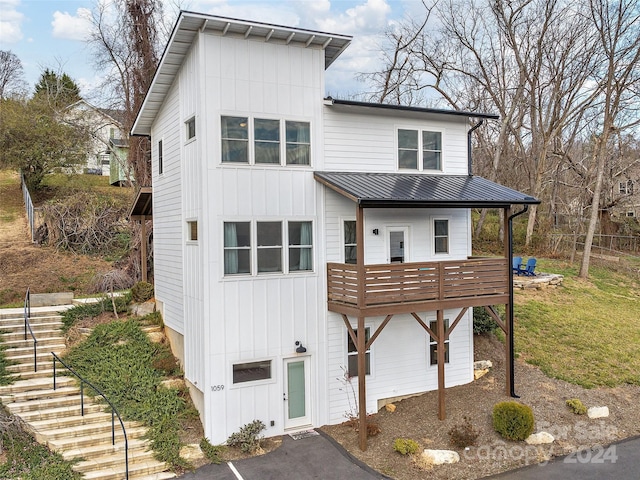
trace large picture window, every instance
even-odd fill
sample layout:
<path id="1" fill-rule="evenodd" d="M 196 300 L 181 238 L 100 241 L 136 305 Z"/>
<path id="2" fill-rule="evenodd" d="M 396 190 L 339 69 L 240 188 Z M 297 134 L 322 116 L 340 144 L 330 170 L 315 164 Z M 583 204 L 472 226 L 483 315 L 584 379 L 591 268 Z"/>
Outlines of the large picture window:
<path id="1" fill-rule="evenodd" d="M 404 129 L 398 129 L 398 169 L 405 170 L 442 171 L 442 136 L 441 132 Z"/>
<path id="2" fill-rule="evenodd" d="M 248 117 L 240 117 L 222 116 L 221 122 L 222 158 L 222 162 L 235 163 L 249 163 L 249 158 L 248 147 L 249 143 L 248 136 Z"/>
<path id="3" fill-rule="evenodd" d="M 312 223 L 307 221 L 303 222 L 292 221 L 288 223 L 289 264 L 289 271 L 308 271 L 313 270 L 313 252 L 312 247 L 313 243 L 312 236 Z"/>
<path id="4" fill-rule="evenodd" d="M 251 247 L 250 222 L 224 222 L 224 275 L 245 274 L 251 273 Z"/>
<path id="5" fill-rule="evenodd" d="M 272 371 L 271 360 L 267 360 L 263 361 L 233 364 L 233 383 L 236 384 L 240 383 L 267 380 L 272 378 Z"/>
<path id="6" fill-rule="evenodd" d="M 258 273 L 263 273 L 282 272 L 282 250 L 283 246 L 282 237 L 282 226 L 281 222 L 257 222 L 257 257 Z"/>
<path id="7" fill-rule="evenodd" d="M 347 334 L 348 373 L 350 377 L 358 377 L 358 362 L 357 347 L 353 342 L 350 335 Z M 369 348 L 365 353 L 366 374 L 370 375 L 371 371 L 370 364 L 370 356 L 371 352 Z M 370 335 L 370 327 L 365 327 L 365 343 L 369 341 Z M 355 328 L 356 337 L 358 332 Z"/>

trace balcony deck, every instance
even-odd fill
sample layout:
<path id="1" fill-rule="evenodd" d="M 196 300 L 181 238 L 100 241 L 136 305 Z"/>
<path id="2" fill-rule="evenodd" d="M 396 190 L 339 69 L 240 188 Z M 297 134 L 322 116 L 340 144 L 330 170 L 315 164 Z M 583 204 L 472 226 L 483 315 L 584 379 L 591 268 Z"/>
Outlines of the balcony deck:
<path id="1" fill-rule="evenodd" d="M 327 263 L 328 299 L 328 307 L 330 311 L 354 316 L 372 316 L 437 310 L 499 304 L 507 304 L 509 300 L 508 282 L 510 266 L 506 258 L 483 258 L 451 261 L 365 265 L 363 278 L 358 278 L 358 265 L 337 263 Z M 364 291 L 359 297 L 359 288 L 362 284 Z"/>

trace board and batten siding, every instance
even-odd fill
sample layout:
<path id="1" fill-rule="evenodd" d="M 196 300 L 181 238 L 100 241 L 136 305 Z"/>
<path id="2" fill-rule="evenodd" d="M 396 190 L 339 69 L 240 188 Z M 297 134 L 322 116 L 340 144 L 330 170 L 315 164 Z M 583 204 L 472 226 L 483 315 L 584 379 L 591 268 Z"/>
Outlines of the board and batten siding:
<path id="1" fill-rule="evenodd" d="M 207 220 L 203 214 L 203 195 L 207 190 L 203 178 L 204 165 L 202 161 L 201 146 L 206 135 L 206 126 L 198 106 L 200 78 L 198 63 L 200 48 L 200 43 L 197 36 L 185 59 L 178 76 L 180 94 L 182 139 L 183 217 L 182 221 L 183 235 L 182 241 L 184 254 L 184 315 L 185 321 L 184 338 L 185 358 L 183 366 L 186 378 L 201 391 L 204 387 L 206 366 L 202 359 L 206 354 L 205 350 L 204 325 L 205 318 L 204 311 L 204 256 L 206 249 L 207 240 L 202 234 Z M 188 222 L 196 221 L 198 225 L 198 241 L 189 241 Z M 186 121 L 195 117 L 196 135 L 191 139 L 186 138 Z"/>
<path id="2" fill-rule="evenodd" d="M 214 443 L 221 443 L 244 424 L 260 418 L 267 425 L 266 436 L 282 434 L 284 426 L 283 383 L 284 379 L 283 363 L 285 358 L 295 357 L 295 341 L 301 341 L 307 349 L 312 383 L 312 416 L 316 425 L 326 423 L 327 402 L 316 401 L 319 374 L 326 384 L 326 300 L 324 296 L 324 247 L 320 232 L 317 198 L 319 186 L 313 178 L 313 169 L 322 157 L 322 97 L 324 93 L 324 52 L 320 49 L 269 43 L 260 40 L 223 37 L 203 31 L 199 36 L 203 46 L 201 57 L 204 69 L 200 116 L 206 129 L 202 151 L 203 174 L 207 187 L 205 197 L 206 276 L 207 292 L 205 300 L 205 355 L 201 359 L 209 368 L 204 389 L 206 407 L 205 434 Z M 253 275 L 224 276 L 224 222 L 250 221 L 255 240 L 255 224 L 259 221 L 311 221 L 313 226 L 313 248 L 314 270 L 310 272 L 280 273 Z M 311 122 L 311 166 L 251 165 L 221 164 L 220 118 L 224 115 Z M 233 363 L 272 360 L 272 379 L 263 382 L 234 385 L 232 374 Z"/>
<path id="3" fill-rule="evenodd" d="M 168 93 L 165 101 L 157 116 L 152 129 L 152 148 L 154 153 L 152 165 L 153 179 L 154 268 L 155 297 L 163 304 L 163 320 L 166 326 L 184 335 L 183 272 L 183 262 L 182 191 L 181 149 L 182 149 L 179 87 L 175 83 Z M 158 140 L 163 140 L 163 174 L 158 174 Z"/>
<path id="4" fill-rule="evenodd" d="M 377 114 L 375 109 L 368 109 L 369 114 L 351 113 L 325 106 L 323 111 L 324 119 L 324 171 L 394 172 L 398 172 L 397 147 L 397 129 L 431 130 L 442 132 L 442 150 L 443 174 L 454 175 L 466 175 L 468 170 L 467 151 L 467 132 L 470 127 L 466 117 L 428 118 L 416 118 L 416 115 L 394 116 L 385 111 L 385 115 Z"/>

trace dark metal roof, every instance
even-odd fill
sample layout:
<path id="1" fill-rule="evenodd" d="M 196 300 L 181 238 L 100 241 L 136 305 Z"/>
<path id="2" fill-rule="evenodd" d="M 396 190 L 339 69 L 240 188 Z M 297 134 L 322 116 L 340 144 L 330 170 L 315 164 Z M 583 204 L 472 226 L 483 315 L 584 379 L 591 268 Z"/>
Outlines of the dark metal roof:
<path id="1" fill-rule="evenodd" d="M 477 176 L 462 176 L 392 173 L 334 172 L 314 172 L 314 179 L 364 207 L 441 207 L 466 208 L 504 208 L 514 204 L 540 204 L 539 200 L 526 194 L 511 189 Z"/>
<path id="2" fill-rule="evenodd" d="M 129 213 L 129 218 L 136 220 L 142 220 L 148 216 L 152 216 L 152 187 L 140 187 L 137 192 L 131 209 Z"/>
<path id="3" fill-rule="evenodd" d="M 131 131 L 132 135 L 150 135 L 151 125 L 161 106 L 198 32 L 212 32 L 218 35 L 258 39 L 262 41 L 281 44 L 299 44 L 307 48 L 316 48 L 324 50 L 325 70 L 333 63 L 352 40 L 351 36 L 269 24 L 255 21 L 248 21 L 186 11 L 181 11 L 172 32 L 145 98 Z"/>
<path id="4" fill-rule="evenodd" d="M 499 119 L 499 115 L 486 113 L 452 110 L 429 108 L 420 107 L 378 103 L 364 102 L 348 100 L 336 99 L 329 97 L 326 99 L 331 105 L 340 106 L 367 108 L 372 108 L 410 112 L 432 114 L 441 114 L 457 116 L 461 116 L 475 118 Z"/>

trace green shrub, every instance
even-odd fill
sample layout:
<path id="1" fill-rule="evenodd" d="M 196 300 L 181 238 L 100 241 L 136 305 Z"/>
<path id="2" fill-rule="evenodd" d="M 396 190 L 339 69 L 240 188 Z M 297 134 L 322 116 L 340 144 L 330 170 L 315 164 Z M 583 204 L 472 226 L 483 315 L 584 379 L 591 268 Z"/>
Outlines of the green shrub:
<path id="1" fill-rule="evenodd" d="M 92 318 L 97 316 L 104 312 L 109 312 L 113 311 L 113 304 L 111 298 L 106 297 L 95 303 L 78 304 L 67 310 L 62 314 L 63 332 L 67 332 L 75 323 L 87 318 Z M 128 309 L 128 305 L 131 300 L 131 294 L 128 293 L 124 295 L 115 297 L 114 301 L 117 313 L 126 313 Z"/>
<path id="2" fill-rule="evenodd" d="M 469 417 L 465 416 L 463 417 L 464 423 L 455 425 L 448 432 L 450 438 L 451 444 L 457 447 L 462 448 L 473 445 L 475 444 L 479 434 L 474 428 Z"/>
<path id="3" fill-rule="evenodd" d="M 131 289 L 131 293 L 134 301 L 138 303 L 146 302 L 151 299 L 154 295 L 154 288 L 153 284 L 144 281 L 140 281 L 133 285 Z"/>
<path id="4" fill-rule="evenodd" d="M 266 427 L 262 421 L 258 420 L 254 420 L 254 421 L 241 427 L 240 431 L 232 434 L 227 440 L 227 445 L 234 447 L 239 447 L 242 452 L 248 453 L 252 453 L 260 447 L 260 444 L 263 437 L 259 435 Z"/>
<path id="5" fill-rule="evenodd" d="M 419 446 L 417 442 L 411 439 L 401 438 L 397 438 L 394 442 L 393 447 L 395 451 L 403 455 L 415 454 L 419 451 Z"/>
<path id="6" fill-rule="evenodd" d="M 207 438 L 203 438 L 200 442 L 200 447 L 203 452 L 205 456 L 211 463 L 215 464 L 219 464 L 223 462 L 222 455 L 225 450 L 225 446 L 219 445 L 215 446 L 211 444 Z"/>
<path id="7" fill-rule="evenodd" d="M 570 399 L 566 400 L 566 404 L 572 411 L 574 413 L 578 415 L 583 415 L 587 413 L 587 408 L 580 399 L 576 398 L 572 398 L 574 399 Z"/>
<path id="8" fill-rule="evenodd" d="M 493 411 L 493 425 L 495 430 L 505 438 L 513 440 L 524 440 L 534 431 L 534 417 L 532 409 L 529 406 L 521 404 L 515 401 L 506 401 L 495 404 Z"/>
<path id="9" fill-rule="evenodd" d="M 499 328 L 496 322 L 486 310 L 486 309 L 479 307 L 473 309 L 473 330 L 474 334 L 478 334 L 489 333 L 493 332 Z"/>

